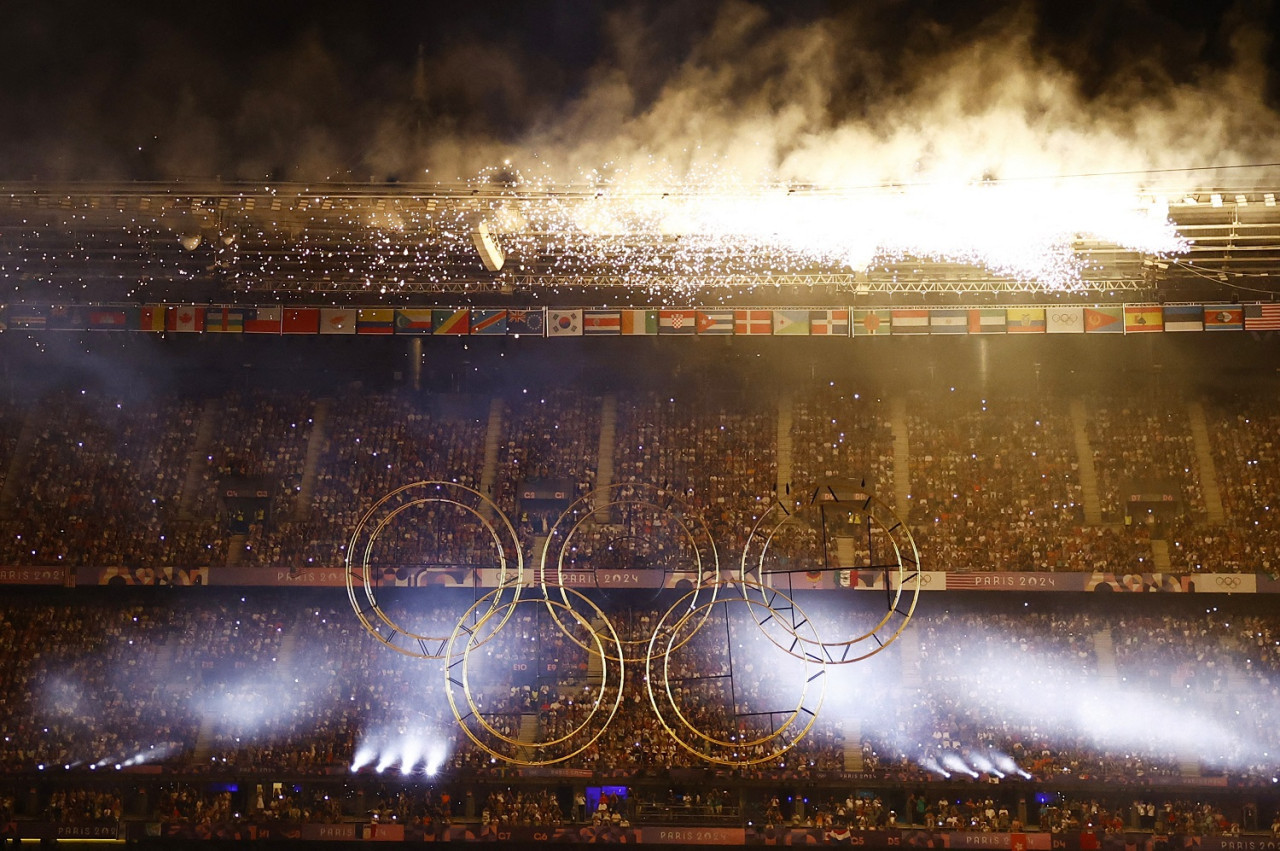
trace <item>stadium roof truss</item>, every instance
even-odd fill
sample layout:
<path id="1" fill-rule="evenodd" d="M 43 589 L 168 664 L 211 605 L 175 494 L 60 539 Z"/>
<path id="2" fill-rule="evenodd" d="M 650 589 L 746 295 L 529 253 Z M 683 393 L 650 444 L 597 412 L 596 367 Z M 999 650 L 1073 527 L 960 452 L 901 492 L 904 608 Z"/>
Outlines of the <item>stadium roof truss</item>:
<path id="1" fill-rule="evenodd" d="M 690 248 L 680 234 L 605 232 L 593 239 L 552 225 L 582 214 L 599 194 L 591 191 L 522 192 L 442 186 L 351 185 L 315 187 L 292 185 L 121 184 L 23 185 L 0 186 L 0 278 L 8 284 L 9 300 L 53 291 L 83 299 L 120 297 L 139 284 L 210 284 L 226 295 L 350 294 L 370 297 L 422 294 L 528 295 L 539 291 L 616 291 L 717 288 L 725 292 L 794 287 L 852 294 L 981 294 L 1049 296 L 1062 288 L 1032 280 L 1019 280 L 970 263 L 906 256 L 856 271 L 834 264 L 779 262 L 757 256 L 757 246 L 730 247 L 709 258 L 707 248 Z M 1181 255 L 1157 256 L 1091 238 L 1077 237 L 1070 248 L 1083 270 L 1075 295 L 1121 296 L 1127 300 L 1229 297 L 1234 287 L 1262 297 L 1280 290 L 1270 279 L 1280 275 L 1280 212 L 1272 192 L 1207 190 L 1169 204 L 1169 218 L 1189 246 Z M 485 258 L 482 240 L 498 255 Z"/>

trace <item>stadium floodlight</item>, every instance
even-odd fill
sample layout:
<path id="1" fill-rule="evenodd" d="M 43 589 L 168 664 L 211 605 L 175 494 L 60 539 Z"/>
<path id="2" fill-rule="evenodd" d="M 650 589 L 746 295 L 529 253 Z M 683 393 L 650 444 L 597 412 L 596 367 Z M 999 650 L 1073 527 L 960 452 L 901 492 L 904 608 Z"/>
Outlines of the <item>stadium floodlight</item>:
<path id="1" fill-rule="evenodd" d="M 971 753 L 969 756 L 969 761 L 976 770 L 982 773 L 996 776 L 1003 779 L 1007 774 L 997 768 L 988 757 L 980 753 Z"/>
<path id="2" fill-rule="evenodd" d="M 505 261 L 505 255 L 503 250 L 489 230 L 486 222 L 480 220 L 475 223 L 471 233 L 473 243 L 486 270 L 493 272 L 500 271 Z"/>
<path id="3" fill-rule="evenodd" d="M 942 755 L 941 763 L 944 768 L 952 772 L 957 772 L 969 775 L 972 778 L 977 778 L 979 774 L 965 763 L 963 759 L 956 754 L 949 753 Z"/>
<path id="4" fill-rule="evenodd" d="M 952 776 L 950 772 L 945 769 L 932 757 L 928 757 L 919 763 L 921 766 L 934 773 L 948 779 Z"/>

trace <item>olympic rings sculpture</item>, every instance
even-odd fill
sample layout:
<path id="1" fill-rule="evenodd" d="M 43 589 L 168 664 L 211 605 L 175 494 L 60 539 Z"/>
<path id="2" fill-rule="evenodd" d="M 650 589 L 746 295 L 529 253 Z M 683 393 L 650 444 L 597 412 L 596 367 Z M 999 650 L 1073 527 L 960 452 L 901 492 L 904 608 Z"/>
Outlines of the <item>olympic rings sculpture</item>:
<path id="1" fill-rule="evenodd" d="M 673 525 L 680 546 L 675 567 L 668 561 L 663 567 L 662 587 L 691 587 L 691 601 L 696 601 L 699 594 L 714 593 L 720 578 L 718 553 L 707 525 L 699 512 L 671 491 L 641 483 L 621 483 L 592 491 L 570 504 L 551 526 L 540 555 L 538 570 L 539 584 L 547 600 L 557 596 L 572 609 L 571 597 L 566 596 L 566 575 L 574 571 L 566 567 L 566 559 L 575 554 L 583 532 L 620 513 L 623 528 L 642 511 L 648 509 Z M 651 642 L 651 635 L 621 639 L 622 654 L 618 659 L 630 662 L 644 662 Z M 593 569 L 582 572 L 601 590 L 600 574 Z M 554 555 L 554 574 L 548 569 L 548 563 Z M 692 560 L 686 566 L 678 560 L 682 557 Z M 635 538 L 635 530 L 627 529 L 631 534 L 624 537 Z"/>
<path id="2" fill-rule="evenodd" d="M 796 572 L 815 574 L 849 570 L 878 573 L 887 597 L 883 613 L 869 628 L 851 635 L 819 641 L 801 635 L 796 629 L 809 621 L 801 611 L 783 602 L 778 608 L 792 623 L 792 638 L 785 649 L 798 659 L 817 652 L 831 665 L 862 661 L 880 652 L 899 637 L 915 611 L 922 585 L 919 553 L 910 530 L 885 503 L 865 491 L 841 500 L 833 488 L 815 491 L 808 500 L 787 505 L 777 500 L 758 520 L 743 551 L 739 577 L 758 589 L 772 611 L 773 579 L 783 577 L 790 589 Z M 829 566 L 824 552 L 820 565 L 809 561 L 797 568 L 771 568 L 767 562 L 772 547 L 785 531 L 804 523 L 819 522 L 826 533 L 826 509 L 839 509 L 847 525 L 861 532 L 861 540 L 854 540 L 855 554 L 866 559 L 850 567 Z"/>
<path id="3" fill-rule="evenodd" d="M 458 726 L 476 747 L 498 760 L 522 766 L 545 766 L 567 761 L 595 744 L 619 711 L 630 665 L 642 664 L 648 703 L 664 730 L 684 749 L 713 764 L 740 768 L 779 758 L 801 741 L 816 722 L 826 692 L 826 665 L 851 663 L 875 655 L 900 635 L 915 609 L 921 585 L 918 552 L 908 529 L 870 493 L 848 500 L 812 498 L 808 505 L 776 503 L 755 523 L 736 577 L 721 577 L 715 544 L 699 512 L 667 489 L 637 483 L 615 484 L 589 493 L 571 503 L 551 527 L 541 549 L 536 577 L 525 577 L 524 557 L 514 525 L 494 502 L 472 488 L 447 482 L 420 481 L 398 488 L 377 501 L 360 519 L 344 553 L 348 598 L 362 626 L 382 644 L 406 656 L 442 661 L 447 700 Z M 474 599 L 448 635 L 415 632 L 399 624 L 378 601 L 380 535 L 414 509 L 435 510 L 443 506 L 470 514 L 494 548 L 497 566 L 490 591 Z M 776 570 L 769 562 L 793 528 L 802 528 L 805 512 L 823 512 L 822 503 L 838 505 L 848 527 L 861 530 L 861 572 L 881 572 L 888 605 L 872 628 L 830 641 L 792 599 L 790 569 Z M 544 736 L 517 723 L 510 712 L 482 691 L 489 679 L 479 669 L 529 639 L 528 633 L 505 633 L 519 607 L 534 613 L 516 620 L 522 624 L 547 616 L 554 625 L 556 651 L 581 652 L 587 660 L 576 669 L 589 672 L 570 718 Z M 647 587 L 687 590 L 645 634 L 622 635 L 591 594 L 609 594 L 608 573 L 575 566 L 578 558 L 590 565 L 596 545 L 611 553 L 666 523 L 676 547 L 658 561 L 662 580 Z M 763 664 L 757 677 L 753 665 L 771 651 L 800 665 Z M 735 667 L 753 674 L 743 689 L 737 688 Z M 755 647 L 749 659 L 734 659 L 735 647 Z M 808 573 L 836 570 L 825 563 L 807 566 Z M 780 698 L 790 688 L 800 695 L 794 702 Z M 773 585 L 780 577 L 787 580 L 788 593 Z M 478 570 L 470 570 L 472 587 L 478 588 Z"/>
<path id="4" fill-rule="evenodd" d="M 377 601 L 374 589 L 377 584 L 372 557 L 379 537 L 392 521 L 406 511 L 424 506 L 447 505 L 458 507 L 474 516 L 486 531 L 495 548 L 499 566 L 498 589 L 510 589 L 517 596 L 523 583 L 524 559 L 517 534 L 509 519 L 487 496 L 473 489 L 455 483 L 436 481 L 418 481 L 393 490 L 370 507 L 361 518 L 347 545 L 344 560 L 349 600 L 358 618 L 367 631 L 386 646 L 404 655 L 432 659 L 444 658 L 450 635 L 431 635 L 413 632 L 397 623 Z M 509 572 L 507 551 L 514 553 L 516 563 L 514 573 Z M 498 608 L 498 598 L 495 594 L 491 608 Z M 358 584 L 363 590 L 363 601 L 355 588 Z"/>

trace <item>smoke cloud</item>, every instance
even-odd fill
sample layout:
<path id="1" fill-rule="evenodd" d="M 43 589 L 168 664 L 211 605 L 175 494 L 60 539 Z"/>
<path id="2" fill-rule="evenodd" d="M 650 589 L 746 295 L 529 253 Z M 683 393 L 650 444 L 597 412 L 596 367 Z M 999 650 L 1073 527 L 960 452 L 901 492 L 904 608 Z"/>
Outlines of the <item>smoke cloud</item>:
<path id="1" fill-rule="evenodd" d="M 443 182 L 467 181 L 506 164 L 528 179 L 562 182 L 738 181 L 852 187 L 1234 166 L 1267 162 L 1278 123 L 1272 104 L 1272 46 L 1253 6 L 1208 4 L 1172 19 L 1136 3 L 1128 7 L 979 3 L 957 8 L 883 2 L 834 11 L 824 4 L 773 7 L 734 0 L 668 6 L 643 2 L 602 10 L 594 4 L 548 3 L 533 9 L 418 11 L 394 21 L 374 20 L 369 12 L 318 13 L 307 21 L 265 20 L 254 34 L 175 13 L 130 19 L 78 7 L 22 10 L 0 43 L 10 85 L 0 97 L 2 179 L 180 179 Z M 41 47 L 66 34 L 71 15 L 96 41 L 76 35 L 50 70 Z M 1256 170 L 1191 175 L 1193 180 L 1235 185 L 1261 179 Z"/>

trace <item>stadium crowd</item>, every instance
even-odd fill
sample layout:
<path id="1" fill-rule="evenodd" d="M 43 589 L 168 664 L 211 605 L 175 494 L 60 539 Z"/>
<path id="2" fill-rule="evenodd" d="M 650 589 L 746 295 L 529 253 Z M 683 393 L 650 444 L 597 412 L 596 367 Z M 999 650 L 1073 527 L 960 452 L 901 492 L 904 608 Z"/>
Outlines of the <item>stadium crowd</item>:
<path id="1" fill-rule="evenodd" d="M 0 610 L 0 640 L 3 644 L 0 765 L 5 771 L 105 771 L 150 764 L 199 773 L 324 775 L 336 769 L 373 770 L 408 764 L 436 771 L 464 769 L 481 777 L 510 770 L 459 732 L 450 698 L 466 717 L 470 705 L 488 725 L 480 736 L 490 747 L 529 762 L 551 762 L 609 777 L 664 777 L 673 769 L 709 766 L 694 750 L 725 756 L 687 731 L 676 741 L 685 723 L 720 741 L 759 739 L 750 757 L 769 755 L 768 720 L 793 705 L 803 666 L 766 663 L 773 639 L 741 615 L 731 618 L 735 654 L 724 648 L 722 627 L 700 629 L 674 651 L 665 670 L 675 695 L 655 714 L 635 657 L 620 695 L 589 654 L 589 630 L 533 600 L 522 603 L 490 634 L 477 632 L 468 650 L 469 690 L 441 676 L 439 662 L 408 657 L 378 646 L 341 599 L 298 600 L 298 592 L 188 590 L 180 605 L 150 592 L 101 590 L 74 601 L 20 597 Z M 1155 738 L 1141 752 L 1064 731 L 1060 718 L 1008 711 L 1008 689 L 979 687 L 1015 675 L 1101 689 L 1108 677 L 1191 710 L 1231 685 L 1240 741 L 1199 755 L 1211 774 L 1228 770 L 1241 782 L 1271 779 L 1275 761 L 1239 748 L 1267 738 L 1280 671 L 1280 619 L 1263 614 L 1126 614 L 1114 625 L 1106 615 L 943 611 L 924 618 L 903 636 L 888 666 L 892 673 L 860 697 L 855 717 L 898 719 L 849 729 L 838 679 L 812 732 L 783 755 L 730 772 L 742 777 L 824 778 L 840 776 L 856 753 L 859 769 L 904 781 L 929 779 L 954 756 L 987 772 L 970 754 L 1001 752 L 1032 778 L 1146 782 L 1183 773 L 1188 754 Z M 419 612 L 387 610 L 432 633 L 454 624 L 470 598 L 456 596 Z M 663 613 L 655 606 L 646 612 L 654 624 Z"/>
<path id="2" fill-rule="evenodd" d="M 858 480 L 907 517 L 931 568 L 955 571 L 1002 570 L 1152 572 L 1268 571 L 1274 564 L 1280 525 L 1268 521 L 1279 478 L 1272 436 L 1280 417 L 1276 402 L 1256 397 L 1242 414 L 1237 406 L 1206 406 L 1207 437 L 1197 442 L 1188 409 L 1200 402 L 1171 391 L 1134 398 L 1094 394 L 1074 406 L 1035 396 L 905 393 L 896 403 L 831 384 L 815 383 L 778 398 L 678 397 L 643 391 L 609 397 L 614 415 L 608 482 L 599 482 L 603 397 L 561 390 L 520 396 L 493 406 L 485 399 L 346 389 L 320 399 L 306 392 L 235 391 L 208 398 L 137 399 L 86 390 L 52 392 L 34 403 L 0 404 L 0 564 L 50 566 L 202 567 L 229 564 L 293 567 L 334 565 L 359 517 L 377 498 L 410 481 L 435 479 L 481 490 L 512 518 L 520 518 L 523 485 L 541 480 L 571 481 L 569 501 L 605 484 L 632 482 L 668 488 L 701 514 L 727 564 L 735 560 L 782 477 L 800 492 L 836 477 Z M 443 511 L 422 529 L 406 531 L 395 557 L 403 563 L 490 563 L 492 546 L 466 511 Z M 267 514 L 231 530 L 222 492 L 233 482 L 253 482 L 270 502 Z M 786 462 L 779 469 L 779 403 L 787 407 Z M 1205 493 L 1219 494 L 1224 516 L 1210 518 Z M 1152 538 L 1167 539 L 1168 563 L 1157 564 Z M 1095 500 L 1100 522 L 1086 523 L 1086 505 Z M 1097 492 L 1086 492 L 1084 468 L 1092 468 Z M 525 528 L 524 546 L 546 529 Z"/>
<path id="3" fill-rule="evenodd" d="M 224 823 L 291 823 L 336 824 L 353 821 L 424 826 L 463 823 L 492 828 L 517 826 L 556 827 L 572 824 L 630 826 L 634 823 L 713 824 L 744 823 L 764 826 L 864 831 L 911 829 L 987 833 L 1088 833 L 1101 837 L 1146 832 L 1159 835 L 1240 837 L 1244 831 L 1239 817 L 1247 812 L 1216 801 L 1182 797 L 1165 799 L 1039 794 L 1034 801 L 996 791 L 934 798 L 923 786 L 887 795 L 856 787 L 797 795 L 736 793 L 716 788 L 695 792 L 627 790 L 601 795 L 593 808 L 580 792 L 562 802 L 563 792 L 547 785 L 477 787 L 457 795 L 456 786 L 420 785 L 405 787 L 375 783 L 360 787 L 311 784 L 279 785 L 267 793 L 261 783 L 245 788 L 167 781 L 150 784 L 122 784 L 114 790 L 60 787 L 43 794 L 32 790 L 20 804 L 11 796 L 0 797 L 0 813 L 10 825 L 17 814 L 57 824 L 118 824 L 127 817 L 165 825 L 197 825 L 210 828 Z M 1272 836 L 1280 832 L 1280 816 L 1270 826 Z"/>
<path id="4" fill-rule="evenodd" d="M 719 781 L 800 786 L 880 782 L 899 788 L 999 779 L 982 755 L 1005 753 L 1032 784 L 1154 786 L 1207 775 L 1245 786 L 1271 783 L 1277 764 L 1246 746 L 1279 729 L 1280 619 L 1260 612 L 940 612 L 914 626 L 888 653 L 875 688 L 859 689 L 858 714 L 831 701 L 799 743 L 782 756 L 737 769 L 714 767 L 669 732 L 682 722 L 656 716 L 635 654 L 674 598 L 656 593 L 609 597 L 604 602 L 631 654 L 626 682 L 605 684 L 588 651 L 590 615 L 567 631 L 539 606 L 521 605 L 471 657 L 475 694 L 462 694 L 429 662 L 378 646 L 342 599 L 319 592 L 84 589 L 14 593 L 0 605 L 0 777 L 44 776 L 36 807 L 19 792 L 3 805 L 54 821 L 111 820 L 131 806 L 123 791 L 78 779 L 141 769 L 245 783 L 287 775 L 302 782 L 277 794 L 212 792 L 198 781 L 153 788 L 147 815 L 184 823 L 244 818 L 318 822 L 357 816 L 419 824 L 447 822 L 472 788 L 402 790 L 377 786 L 386 771 L 522 784 L 510 794 L 486 787 L 468 807 L 476 819 L 544 826 L 577 820 L 570 803 L 460 733 L 454 710 L 471 699 L 490 746 L 518 756 L 536 752 L 581 775 L 619 782 L 667 783 L 681 771 L 706 770 Z M 572 500 L 603 484 L 660 485 L 702 515 L 730 571 L 780 478 L 809 483 L 852 477 L 905 511 L 928 569 L 1149 572 L 1167 550 L 1169 570 L 1191 572 L 1271 571 L 1279 542 L 1269 503 L 1280 489 L 1275 443 L 1280 403 L 1257 397 L 1246 407 L 1205 405 L 1206 440 L 1177 392 L 1134 399 L 1094 396 L 1075 406 L 1019 396 L 881 399 L 830 384 L 794 388 L 782 416 L 777 399 L 674 396 L 638 391 L 611 399 L 559 390 L 505 401 L 368 392 L 352 388 L 322 399 L 308 393 L 239 391 L 218 397 L 127 400 L 84 390 L 0 404 L 0 565 L 77 567 L 335 566 L 363 510 L 404 482 L 435 478 L 478 490 L 519 519 L 523 486 L 536 480 L 569 480 Z M 1053 719 L 1009 711 L 1011 690 L 983 687 L 1004 678 L 1030 688 L 1057 680 L 1161 694 L 1170 706 L 1232 711 L 1235 737 L 1196 755 L 1163 738 L 1140 750 L 1056 727 Z M 719 740 L 763 733 L 791 683 L 751 675 L 701 633 L 669 671 L 688 722 Z M 817 795 L 808 809 L 737 802 L 762 823 L 1011 830 L 1021 821 L 1008 800 L 954 802 L 922 791 L 910 800 Z M 374 560 L 391 564 L 489 565 L 494 547 L 475 515 L 438 504 L 420 507 L 373 550 Z M 1240 817 L 1206 800 L 1145 804 L 1067 800 L 1024 816 L 1041 830 L 1116 829 L 1152 813 L 1167 830 L 1202 834 L 1238 831 Z M 468 589 L 428 601 L 390 590 L 379 603 L 393 620 L 445 644 L 474 598 Z M 618 511 L 612 519 L 643 534 L 627 557 L 655 567 L 689 562 L 690 547 L 650 509 Z M 270 515 L 242 532 L 228 528 L 220 491 L 237 480 L 268 483 Z M 633 565 L 613 549 L 626 533 L 581 529 L 571 567 Z M 1126 513 L 1130 494 L 1168 490 L 1175 506 L 1152 523 Z M 361 805 L 332 796 L 319 782 L 352 775 L 371 790 Z M 607 421 L 615 431 L 607 464 L 599 456 Z M 544 532 L 525 521 L 520 532 L 527 548 Z M 797 553 L 812 552 L 814 534 L 797 533 Z M 1103 522 L 1085 519 L 1093 499 Z"/>

